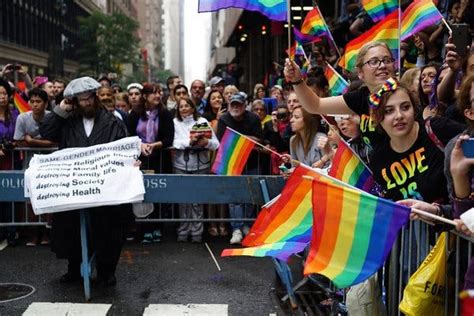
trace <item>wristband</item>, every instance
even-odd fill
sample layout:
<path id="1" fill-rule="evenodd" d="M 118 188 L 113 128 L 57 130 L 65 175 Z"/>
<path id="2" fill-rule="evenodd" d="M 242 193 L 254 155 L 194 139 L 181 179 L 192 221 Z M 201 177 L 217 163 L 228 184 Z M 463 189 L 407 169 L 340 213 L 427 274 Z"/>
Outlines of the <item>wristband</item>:
<path id="1" fill-rule="evenodd" d="M 292 82 L 290 80 L 290 84 L 293 85 L 298 85 L 302 83 L 304 81 L 303 78 L 300 78 L 299 80 Z"/>

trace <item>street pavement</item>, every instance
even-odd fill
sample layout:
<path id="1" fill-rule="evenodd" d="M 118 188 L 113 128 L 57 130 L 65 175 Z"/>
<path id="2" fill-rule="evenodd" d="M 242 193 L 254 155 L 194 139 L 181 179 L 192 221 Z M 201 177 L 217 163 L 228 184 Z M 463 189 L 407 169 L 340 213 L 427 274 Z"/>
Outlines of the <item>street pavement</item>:
<path id="1" fill-rule="evenodd" d="M 151 304 L 212 304 L 227 305 L 228 315 L 270 315 L 278 312 L 278 308 L 273 302 L 269 294 L 274 282 L 275 275 L 271 260 L 267 258 L 235 257 L 220 258 L 220 254 L 223 249 L 230 246 L 227 238 L 205 239 L 216 258 L 222 271 L 219 271 L 204 243 L 197 244 L 176 242 L 174 234 L 166 234 L 163 242 L 145 245 L 136 241 L 126 242 L 116 273 L 118 282 L 115 288 L 92 286 L 92 304 L 112 304 L 106 315 L 143 315 L 146 308 Z M 22 315 L 33 302 L 55 302 L 84 303 L 84 295 L 82 283 L 67 285 L 60 284 L 58 279 L 66 270 L 66 262 L 55 258 L 48 246 L 28 247 L 20 245 L 14 247 L 8 247 L 0 252 L 0 283 L 21 283 L 33 286 L 36 290 L 33 294 L 21 299 L 0 303 L 0 315 Z"/>

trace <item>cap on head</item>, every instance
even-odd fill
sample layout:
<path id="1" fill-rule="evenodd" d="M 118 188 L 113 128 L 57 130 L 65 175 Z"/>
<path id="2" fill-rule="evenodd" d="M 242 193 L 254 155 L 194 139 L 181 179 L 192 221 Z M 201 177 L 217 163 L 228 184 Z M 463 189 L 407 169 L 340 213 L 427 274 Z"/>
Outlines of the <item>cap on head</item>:
<path id="1" fill-rule="evenodd" d="M 74 97 L 84 93 L 97 91 L 96 90 L 102 86 L 94 79 L 90 77 L 86 76 L 84 77 L 77 78 L 71 81 L 66 87 L 64 91 L 64 97 L 67 98 Z"/>
<path id="2" fill-rule="evenodd" d="M 224 79 L 222 77 L 216 76 L 210 79 L 209 83 L 211 87 L 216 85 L 220 83 L 224 83 L 225 85 Z"/>
<path id="3" fill-rule="evenodd" d="M 246 98 L 242 93 L 237 92 L 230 98 L 230 102 L 231 104 L 234 103 L 245 104 Z"/>

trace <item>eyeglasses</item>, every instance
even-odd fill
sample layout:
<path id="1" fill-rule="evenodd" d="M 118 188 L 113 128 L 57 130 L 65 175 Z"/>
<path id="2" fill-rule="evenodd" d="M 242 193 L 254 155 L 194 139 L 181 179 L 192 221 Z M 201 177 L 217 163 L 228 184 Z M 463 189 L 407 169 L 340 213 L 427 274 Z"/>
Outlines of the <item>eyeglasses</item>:
<path id="1" fill-rule="evenodd" d="M 382 62 L 386 65 L 390 65 L 394 63 L 395 59 L 390 57 L 385 57 L 381 59 L 375 58 L 370 59 L 361 65 L 369 64 L 368 65 L 372 68 L 376 68 L 380 66 Z"/>

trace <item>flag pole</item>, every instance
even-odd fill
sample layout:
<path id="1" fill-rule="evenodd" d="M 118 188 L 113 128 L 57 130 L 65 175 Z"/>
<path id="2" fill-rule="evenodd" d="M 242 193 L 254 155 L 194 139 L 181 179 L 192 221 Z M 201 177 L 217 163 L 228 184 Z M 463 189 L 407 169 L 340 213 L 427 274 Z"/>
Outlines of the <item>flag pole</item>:
<path id="1" fill-rule="evenodd" d="M 291 50 L 291 0 L 287 0 L 287 13 L 288 29 L 288 52 L 292 51 Z"/>
<path id="2" fill-rule="evenodd" d="M 401 76 L 401 0 L 399 0 L 398 3 L 398 39 L 399 37 L 398 44 L 398 80 L 400 80 Z"/>
<path id="3" fill-rule="evenodd" d="M 452 30 L 447 22 L 443 16 L 442 21 L 447 28 L 449 32 L 450 35 L 452 35 Z"/>
<path id="4" fill-rule="evenodd" d="M 325 19 L 320 10 L 318 5 L 315 6 L 318 11 L 318 12 L 322 19 L 327 29 L 329 37 L 333 44 L 335 49 L 339 56 L 340 58 L 341 56 L 341 54 L 333 37 L 330 30 L 329 29 L 328 25 L 325 20 Z"/>

